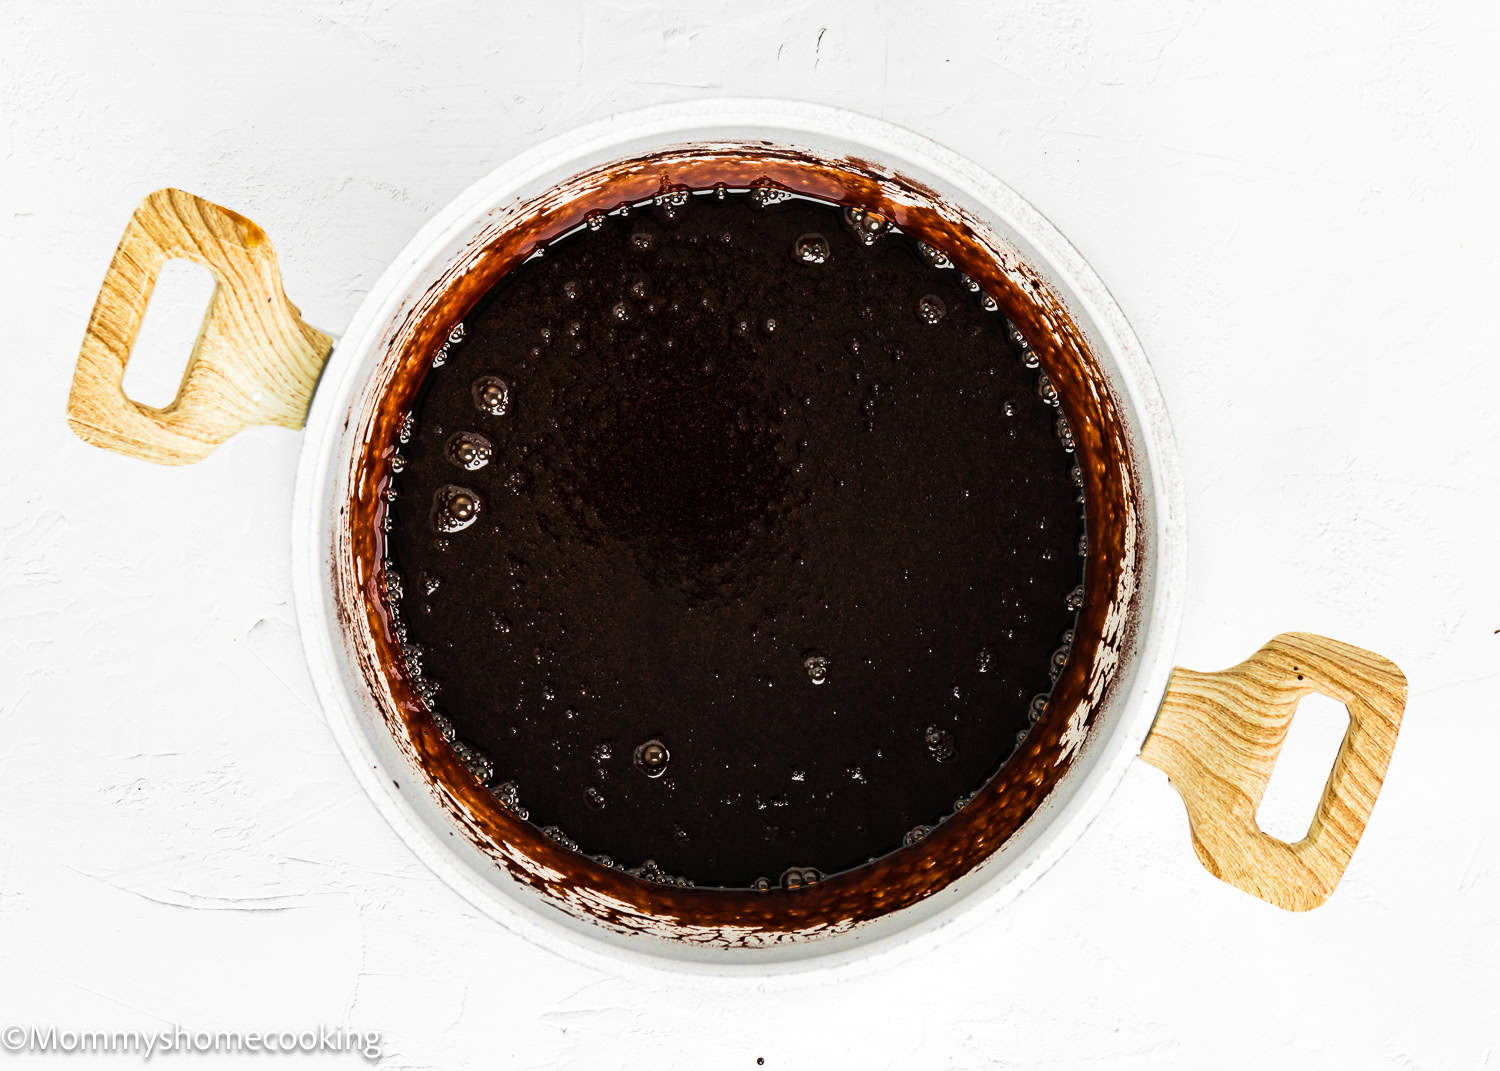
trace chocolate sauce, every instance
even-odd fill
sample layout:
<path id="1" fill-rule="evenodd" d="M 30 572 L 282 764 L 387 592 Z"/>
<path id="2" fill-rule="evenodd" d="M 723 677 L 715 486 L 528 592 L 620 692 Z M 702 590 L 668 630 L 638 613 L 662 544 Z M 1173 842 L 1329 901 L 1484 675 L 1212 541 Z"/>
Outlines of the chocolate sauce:
<path id="1" fill-rule="evenodd" d="M 454 332 L 422 386 L 394 467 L 387 589 L 411 676 L 466 765 L 505 802 L 563 843 L 654 880 L 737 887 L 808 884 L 918 840 L 993 774 L 1045 707 L 1046 692 L 1066 661 L 1082 576 L 1083 526 L 1068 429 L 1025 341 L 942 253 L 895 232 L 879 216 L 761 189 L 745 193 L 668 191 L 653 204 L 600 216 L 508 274 Z"/>

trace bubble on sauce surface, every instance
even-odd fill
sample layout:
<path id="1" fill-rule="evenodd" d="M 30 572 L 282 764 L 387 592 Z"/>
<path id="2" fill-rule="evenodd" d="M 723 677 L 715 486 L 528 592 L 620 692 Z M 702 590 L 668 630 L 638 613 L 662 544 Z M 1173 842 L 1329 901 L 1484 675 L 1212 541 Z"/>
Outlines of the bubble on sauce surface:
<path id="1" fill-rule="evenodd" d="M 451 435 L 445 446 L 445 457 L 453 464 L 468 471 L 477 471 L 485 467 L 491 460 L 494 450 L 493 445 L 488 438 L 476 432 L 460 431 Z"/>
<path id="2" fill-rule="evenodd" d="M 518 785 L 513 781 L 506 781 L 493 787 L 492 793 L 500 804 L 518 818 L 524 820 L 529 818 L 529 812 L 521 803 Z"/>
<path id="3" fill-rule="evenodd" d="M 991 668 L 993 661 L 993 652 L 987 647 L 981 647 L 977 653 L 976 659 L 977 665 L 977 672 L 982 673 L 987 673 Z"/>
<path id="4" fill-rule="evenodd" d="M 1059 414 L 1056 423 L 1056 433 L 1065 452 L 1074 453 L 1076 449 L 1076 443 L 1071 426 L 1064 415 Z"/>
<path id="5" fill-rule="evenodd" d="M 817 869 L 810 867 L 790 867 L 782 875 L 781 884 L 784 889 L 793 890 L 803 888 L 818 883 L 821 879 L 821 874 Z"/>
<path id="6" fill-rule="evenodd" d="M 505 416 L 508 411 L 510 402 L 510 392 L 508 383 L 497 375 L 484 375 L 476 379 L 472 387 L 472 396 L 477 409 L 487 415 L 498 417 Z"/>
<path id="7" fill-rule="evenodd" d="M 932 757 L 940 762 L 947 762 L 954 758 L 956 752 L 952 734 L 948 731 L 936 725 L 929 725 L 924 732 L 924 741 Z"/>
<path id="8" fill-rule="evenodd" d="M 1080 609 L 1084 602 L 1085 593 L 1084 589 L 1081 585 L 1072 590 L 1065 600 L 1065 604 L 1068 610 L 1072 611 L 1076 611 Z"/>
<path id="9" fill-rule="evenodd" d="M 752 183 L 749 193 L 750 202 L 755 208 L 765 209 L 788 199 L 792 195 L 789 191 L 767 178 L 761 178 Z"/>
<path id="10" fill-rule="evenodd" d="M 1050 701 L 1048 694 L 1042 693 L 1033 697 L 1028 710 L 1028 719 L 1031 724 L 1035 724 L 1045 716 Z"/>
<path id="11" fill-rule="evenodd" d="M 627 868 L 626 873 L 636 878 L 656 884 L 674 887 L 685 888 L 691 888 L 693 883 L 685 878 L 671 875 L 653 859 L 647 859 L 639 867 Z"/>
<path id="12" fill-rule="evenodd" d="M 664 183 L 662 190 L 653 197 L 653 204 L 661 218 L 668 222 L 676 220 L 681 211 L 689 202 L 691 192 L 688 187 L 681 185 L 668 185 Z"/>
<path id="13" fill-rule="evenodd" d="M 959 797 L 954 802 L 950 813 L 956 814 L 965 808 L 977 798 L 981 790 L 977 788 L 970 792 Z"/>
<path id="14" fill-rule="evenodd" d="M 954 266 L 952 261 L 944 252 L 925 242 L 917 241 L 916 250 L 921 260 L 930 267 L 941 269 L 950 269 Z"/>
<path id="15" fill-rule="evenodd" d="M 1008 327 L 1007 332 L 1009 339 L 1018 350 L 1023 366 L 1032 369 L 1039 367 L 1040 361 L 1032 348 L 1022 333 L 1012 322 Z"/>
<path id="16" fill-rule="evenodd" d="M 486 785 L 493 778 L 495 770 L 493 762 L 482 752 L 460 741 L 455 740 L 450 745 L 462 764 L 480 785 Z"/>
<path id="17" fill-rule="evenodd" d="M 670 760 L 670 752 L 663 742 L 654 738 L 639 744 L 633 754 L 633 764 L 650 778 L 660 778 L 665 771 Z"/>
<path id="18" fill-rule="evenodd" d="M 866 246 L 872 246 L 890 230 L 889 222 L 881 214 L 865 208 L 854 206 L 846 206 L 843 211 L 843 220 L 846 227 L 858 242 Z"/>
<path id="19" fill-rule="evenodd" d="M 924 323 L 930 325 L 937 325 L 947 314 L 946 304 L 938 295 L 932 294 L 923 295 L 918 301 L 916 308 L 918 318 Z"/>
<path id="20" fill-rule="evenodd" d="M 578 843 L 569 837 L 560 827 L 553 825 L 542 827 L 541 832 L 552 841 L 569 850 L 576 852 L 580 850 Z"/>
<path id="21" fill-rule="evenodd" d="M 1050 406 L 1058 407 L 1061 402 L 1060 396 L 1055 386 L 1044 373 L 1039 375 L 1037 388 L 1039 397 Z"/>
<path id="22" fill-rule="evenodd" d="M 819 233 L 811 232 L 802 235 L 795 240 L 792 249 L 792 256 L 795 262 L 812 265 L 820 265 L 827 262 L 831 254 L 831 247 L 827 238 Z"/>
<path id="23" fill-rule="evenodd" d="M 816 686 L 823 685 L 828 681 L 830 662 L 827 657 L 817 652 L 810 652 L 804 658 L 803 665 L 810 683 Z"/>
<path id="24" fill-rule="evenodd" d="M 596 810 L 601 810 L 605 808 L 607 803 L 606 799 L 601 790 L 595 786 L 590 786 L 584 791 L 585 800 L 590 807 Z"/>
<path id="25" fill-rule="evenodd" d="M 448 484 L 438 488 L 434 495 L 432 511 L 432 527 L 440 533 L 456 533 L 469 527 L 477 520 L 483 506 L 477 492 L 462 486 Z"/>
<path id="26" fill-rule="evenodd" d="M 934 827 L 927 825 L 919 825 L 914 827 L 905 833 L 902 839 L 902 845 L 908 847 L 918 843 L 925 839 L 931 832 Z"/>

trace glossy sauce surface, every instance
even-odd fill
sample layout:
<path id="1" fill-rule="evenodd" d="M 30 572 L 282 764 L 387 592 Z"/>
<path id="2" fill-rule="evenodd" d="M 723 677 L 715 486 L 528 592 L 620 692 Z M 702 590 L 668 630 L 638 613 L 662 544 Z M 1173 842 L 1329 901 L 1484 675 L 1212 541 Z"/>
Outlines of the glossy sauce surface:
<path id="1" fill-rule="evenodd" d="M 937 253 L 857 212 L 766 190 L 715 196 L 668 192 L 656 205 L 601 217 L 511 273 L 466 320 L 423 385 L 395 465 L 387 587 L 414 678 L 475 774 L 558 839 L 653 880 L 742 887 L 802 883 L 894 850 L 949 814 L 1011 754 L 1063 663 L 1082 577 L 1083 526 L 1067 440 L 1050 385 L 1002 315 Z"/>

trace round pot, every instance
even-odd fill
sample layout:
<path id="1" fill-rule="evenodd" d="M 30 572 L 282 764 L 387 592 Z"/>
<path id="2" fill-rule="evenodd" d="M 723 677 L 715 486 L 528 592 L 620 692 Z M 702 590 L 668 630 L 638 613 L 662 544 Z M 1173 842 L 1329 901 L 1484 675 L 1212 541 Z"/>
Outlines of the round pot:
<path id="1" fill-rule="evenodd" d="M 178 190 L 152 193 L 135 213 L 108 272 L 83 343 L 69 404 L 69 423 L 86 441 L 161 463 L 195 462 L 245 425 L 307 426 L 292 514 L 295 596 L 307 662 L 331 728 L 366 793 L 416 854 L 477 908 L 534 940 L 588 959 L 737 974 L 813 970 L 918 946 L 1010 901 L 1075 841 L 1138 754 L 1167 773 L 1187 804 L 1196 852 L 1212 874 L 1288 910 L 1317 906 L 1335 887 L 1367 822 L 1396 737 L 1406 692 L 1401 671 L 1380 656 L 1320 637 L 1285 633 L 1232 669 L 1207 674 L 1172 668 L 1186 580 L 1182 489 L 1164 404 L 1138 342 L 1103 284 L 1066 240 L 1015 192 L 967 160 L 906 130 L 836 109 L 783 102 L 733 100 L 667 106 L 611 117 L 526 151 L 468 189 L 421 230 L 370 291 L 336 349 L 286 301 L 269 241 L 245 218 Z M 587 213 L 677 189 L 718 185 L 767 184 L 862 208 L 942 249 L 996 301 L 1037 357 L 1075 440 L 1090 542 L 1076 641 L 1045 715 L 1016 754 L 970 803 L 916 844 L 808 888 L 761 893 L 668 887 L 601 866 L 556 844 L 506 807 L 456 754 L 403 670 L 383 600 L 383 520 L 391 461 L 416 387 L 474 301 L 541 244 L 581 224 Z M 139 405 L 122 394 L 121 376 L 159 265 L 177 256 L 207 265 L 220 282 L 176 400 L 163 410 Z M 1298 700 L 1314 690 L 1346 703 L 1351 723 L 1307 838 L 1290 845 L 1259 831 L 1254 816 Z"/>

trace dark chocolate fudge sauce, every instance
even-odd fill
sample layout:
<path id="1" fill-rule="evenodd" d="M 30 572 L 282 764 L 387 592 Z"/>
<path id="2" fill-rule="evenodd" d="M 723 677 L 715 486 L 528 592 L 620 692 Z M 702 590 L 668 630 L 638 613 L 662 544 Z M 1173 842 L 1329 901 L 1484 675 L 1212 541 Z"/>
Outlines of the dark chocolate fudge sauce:
<path id="1" fill-rule="evenodd" d="M 655 881 L 733 887 L 796 886 L 911 844 L 958 807 L 1000 766 L 1038 715 L 1066 658 L 1082 579 L 1083 527 L 1069 431 L 1025 341 L 942 253 L 895 232 L 878 217 L 765 189 L 693 196 L 683 189 L 591 221 L 511 272 L 456 329 L 426 378 L 396 455 L 386 590 L 411 675 L 464 762 L 503 802 L 565 844 Z"/>

